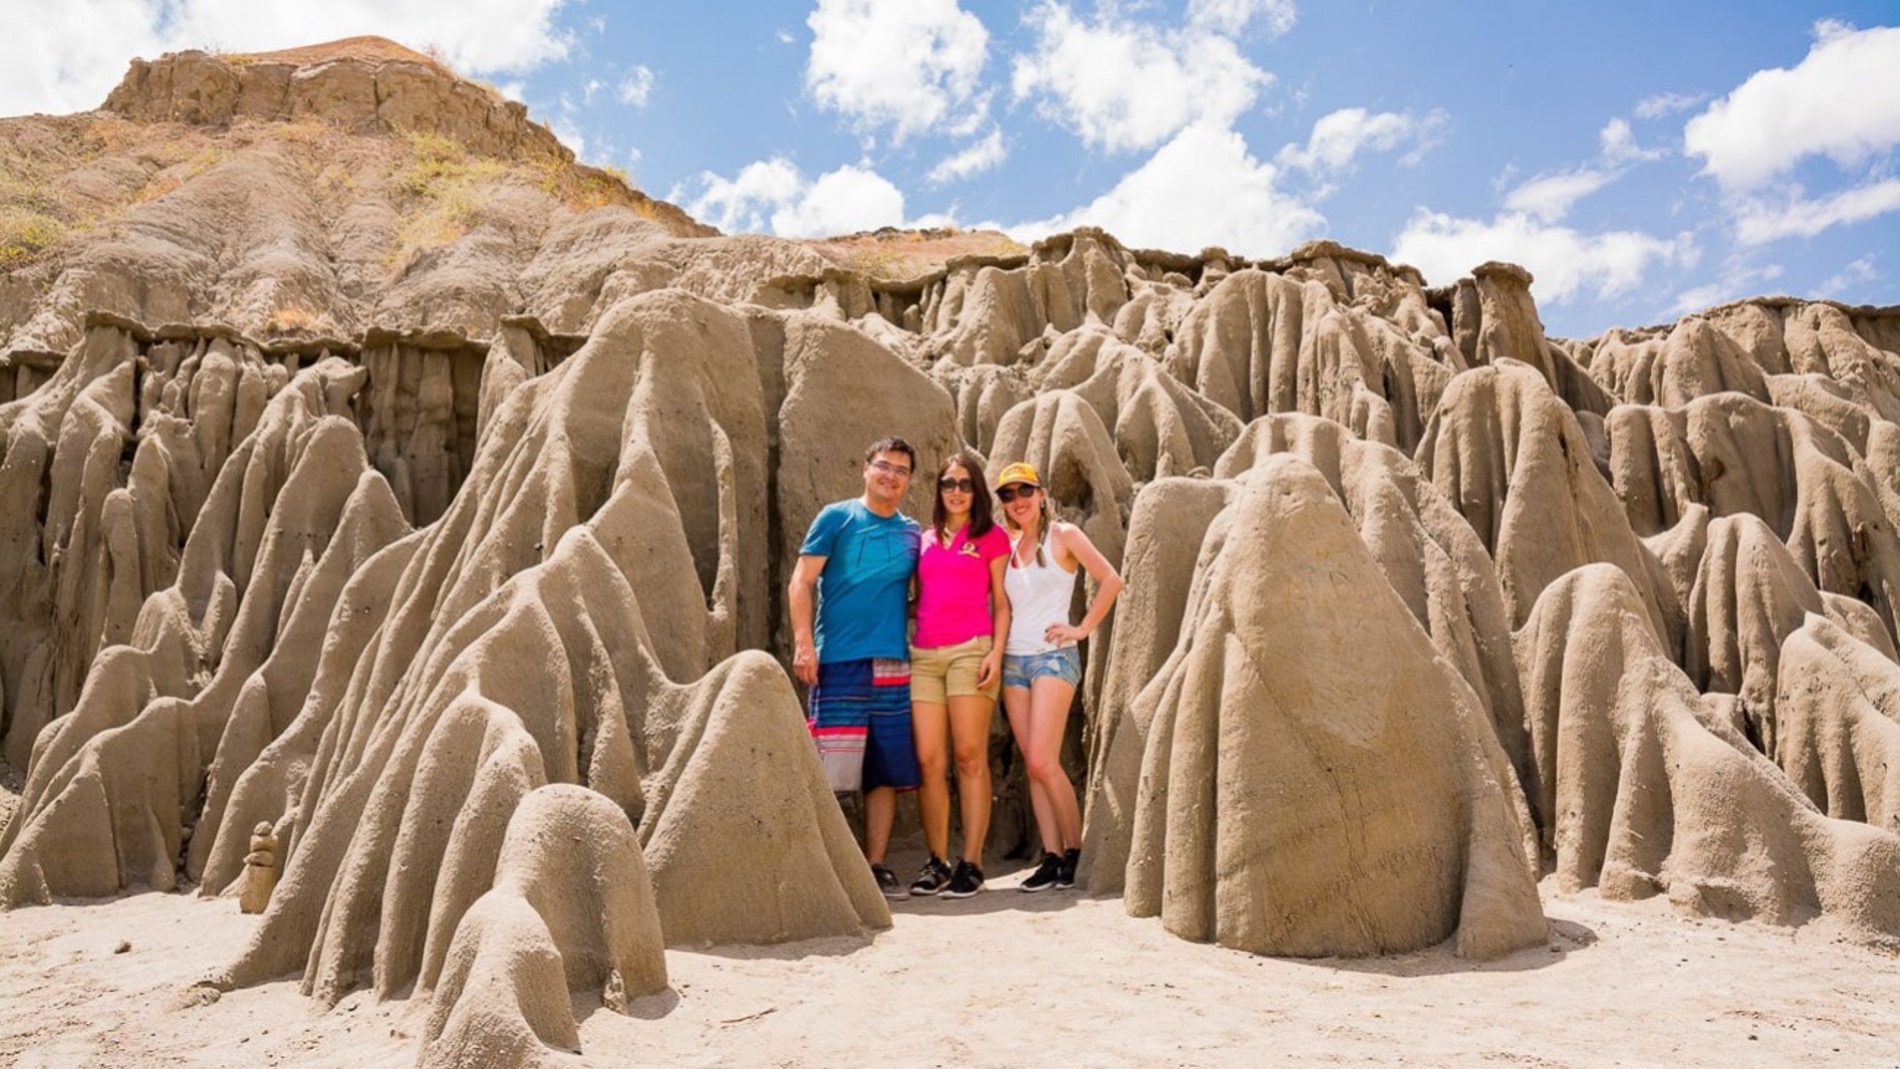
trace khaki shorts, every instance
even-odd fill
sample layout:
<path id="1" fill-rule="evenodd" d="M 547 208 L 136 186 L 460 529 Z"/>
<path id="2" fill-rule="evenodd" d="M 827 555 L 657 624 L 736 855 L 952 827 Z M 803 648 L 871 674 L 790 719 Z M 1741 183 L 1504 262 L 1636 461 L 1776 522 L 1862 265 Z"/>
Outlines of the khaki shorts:
<path id="1" fill-rule="evenodd" d="M 947 705 L 947 697 L 980 695 L 995 700 L 1000 687 L 1000 670 L 987 686 L 979 688 L 977 684 L 982 660 L 992 649 L 992 637 L 979 636 L 958 645 L 930 648 L 912 647 L 910 685 L 912 703 Z"/>

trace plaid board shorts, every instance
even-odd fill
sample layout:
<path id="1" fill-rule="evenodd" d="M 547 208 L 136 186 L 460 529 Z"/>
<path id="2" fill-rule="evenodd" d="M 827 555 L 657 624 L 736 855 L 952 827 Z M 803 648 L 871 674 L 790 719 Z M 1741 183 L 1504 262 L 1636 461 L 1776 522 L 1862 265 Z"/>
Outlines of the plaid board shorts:
<path id="1" fill-rule="evenodd" d="M 836 793 L 885 787 L 911 791 L 922 784 L 911 724 L 909 662 L 901 659 L 866 659 L 820 664 L 818 683 L 810 691 L 808 723 L 831 789 Z"/>

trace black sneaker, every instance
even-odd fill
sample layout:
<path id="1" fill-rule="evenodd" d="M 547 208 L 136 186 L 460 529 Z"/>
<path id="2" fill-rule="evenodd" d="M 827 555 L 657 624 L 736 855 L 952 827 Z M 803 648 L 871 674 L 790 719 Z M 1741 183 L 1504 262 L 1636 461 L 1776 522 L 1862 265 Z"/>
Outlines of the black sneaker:
<path id="1" fill-rule="evenodd" d="M 910 894 L 914 896 L 934 896 L 944 890 L 950 883 L 953 875 L 950 866 L 940 858 L 933 856 L 923 866 L 918 876 L 910 886 Z"/>
<path id="2" fill-rule="evenodd" d="M 1057 889 L 1069 889 L 1074 886 L 1076 870 L 1079 860 L 1080 851 L 1077 847 L 1066 850 L 1060 862 L 1053 886 Z"/>
<path id="3" fill-rule="evenodd" d="M 1061 858 L 1052 853 L 1045 852 L 1037 869 L 1021 883 L 1020 890 L 1027 893 L 1041 892 L 1057 885 L 1062 862 Z"/>
<path id="4" fill-rule="evenodd" d="M 893 872 L 887 867 L 881 864 L 872 864 L 871 867 L 874 878 L 883 896 L 890 900 L 901 900 L 906 899 L 910 896 L 904 889 Z"/>
<path id="5" fill-rule="evenodd" d="M 958 899 L 971 897 L 983 890 L 985 886 L 984 874 L 976 865 L 965 859 L 958 862 L 953 875 L 947 887 L 941 892 L 944 899 Z"/>

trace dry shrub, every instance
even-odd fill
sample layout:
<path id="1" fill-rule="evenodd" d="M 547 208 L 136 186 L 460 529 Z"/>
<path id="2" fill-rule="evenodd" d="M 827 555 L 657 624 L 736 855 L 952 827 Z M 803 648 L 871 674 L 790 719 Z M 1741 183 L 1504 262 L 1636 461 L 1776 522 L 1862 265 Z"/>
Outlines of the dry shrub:
<path id="1" fill-rule="evenodd" d="M 436 134 L 412 132 L 407 135 L 409 159 L 394 175 L 394 184 L 405 213 L 396 248 L 392 249 L 388 261 L 392 274 L 401 274 L 425 251 L 449 244 L 466 235 L 477 223 L 496 186 L 508 178 L 508 166 L 497 158 L 471 155 L 459 141 Z"/>
<path id="2" fill-rule="evenodd" d="M 297 333 L 316 333 L 319 319 L 312 312 L 298 304 L 291 304 L 275 310 L 265 322 L 266 333 L 276 334 Z"/>
<path id="3" fill-rule="evenodd" d="M 229 149 L 221 144 L 211 144 L 205 146 L 183 162 L 176 163 L 159 171 L 132 199 L 138 203 L 148 202 L 171 193 L 189 181 L 225 161 L 229 156 Z"/>
<path id="4" fill-rule="evenodd" d="M 35 175 L 22 172 L 0 161 L 0 268 L 12 268 L 32 261 L 45 249 L 55 243 L 71 229 L 53 186 Z"/>
<path id="5" fill-rule="evenodd" d="M 146 126 L 134 123 L 115 114 L 104 112 L 96 112 L 88 119 L 81 135 L 82 143 L 90 153 L 121 153 L 142 147 L 150 132 Z"/>
<path id="6" fill-rule="evenodd" d="M 631 188 L 626 171 L 618 167 L 598 168 L 551 156 L 539 158 L 530 164 L 536 174 L 539 188 L 568 207 L 578 211 L 612 205 L 626 206 L 638 210 L 646 198 Z M 650 207 L 642 214 L 650 218 Z"/>
<path id="7" fill-rule="evenodd" d="M 0 268 L 9 269 L 32 261 L 45 249 L 56 242 L 68 232 L 68 225 L 57 217 L 35 210 L 0 204 Z"/>

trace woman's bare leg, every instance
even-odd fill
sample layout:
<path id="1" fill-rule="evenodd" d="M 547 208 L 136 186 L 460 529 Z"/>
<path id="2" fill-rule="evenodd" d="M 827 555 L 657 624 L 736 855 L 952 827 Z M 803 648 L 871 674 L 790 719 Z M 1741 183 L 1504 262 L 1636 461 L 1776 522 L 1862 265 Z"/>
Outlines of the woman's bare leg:
<path id="1" fill-rule="evenodd" d="M 1075 686 L 1057 677 L 1045 676 L 1033 680 L 1027 717 L 1031 743 L 1025 748 L 1026 770 L 1032 781 L 1041 785 L 1049 807 L 1051 825 L 1044 829 L 1046 849 L 1059 854 L 1070 848 L 1079 848 L 1081 839 L 1081 819 L 1075 789 L 1059 760 Z"/>
<path id="2" fill-rule="evenodd" d="M 939 858 L 948 858 L 948 827 L 950 807 L 947 775 L 948 761 L 947 747 L 948 715 L 943 704 L 917 702 L 913 704 L 913 736 L 922 779 L 918 794 L 920 818 L 930 855 Z M 952 698 L 952 709 L 959 699 Z"/>
<path id="3" fill-rule="evenodd" d="M 988 752 L 994 701 L 981 695 L 961 695 L 949 697 L 948 715 L 951 739 L 957 771 L 959 803 L 964 839 L 963 858 L 980 868 L 990 819 L 991 803 L 991 782 Z M 947 825 L 947 792 L 944 819 Z"/>
<path id="4" fill-rule="evenodd" d="M 1003 701 L 1014 739 L 1027 764 L 1030 759 L 1032 733 L 1030 713 L 1031 693 L 1030 689 L 1005 686 L 1003 690 Z M 1028 781 L 1031 804 L 1044 849 L 1054 852 L 1061 850 L 1051 837 L 1055 832 L 1054 818 L 1042 784 L 1031 774 Z"/>

